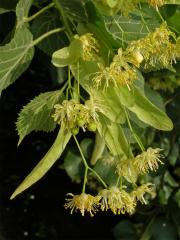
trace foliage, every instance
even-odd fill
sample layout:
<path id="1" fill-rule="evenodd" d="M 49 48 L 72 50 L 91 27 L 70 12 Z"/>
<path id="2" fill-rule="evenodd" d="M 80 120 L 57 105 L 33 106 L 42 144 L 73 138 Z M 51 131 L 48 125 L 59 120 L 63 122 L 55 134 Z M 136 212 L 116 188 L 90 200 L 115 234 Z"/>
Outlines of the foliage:
<path id="1" fill-rule="evenodd" d="M 51 167 L 61 156 L 66 146 L 72 137 L 79 153 L 71 149 L 67 152 L 61 167 L 65 169 L 71 180 L 82 184 L 82 191 L 76 195 L 71 193 L 66 198 L 65 209 L 69 208 L 71 213 L 78 210 L 83 216 L 87 211 L 92 217 L 96 212 L 109 210 L 116 214 L 134 214 L 134 220 L 140 216 L 139 205 L 147 204 L 150 209 L 155 200 L 162 207 L 168 205 L 169 209 L 173 208 L 172 204 L 179 205 L 178 181 L 174 178 L 179 177 L 179 167 L 173 177 L 167 166 L 174 167 L 178 164 L 177 160 L 179 151 L 179 139 L 174 143 L 166 137 L 168 133 L 162 133 L 159 137 L 159 132 L 155 130 L 172 131 L 174 125 L 165 111 L 166 99 L 165 91 L 176 92 L 179 86 L 180 29 L 177 19 L 180 13 L 179 1 L 147 0 L 128 1 L 114 0 L 86 0 L 66 1 L 62 0 L 44 1 L 21 0 L 12 2 L 3 0 L 0 4 L 0 17 L 15 11 L 16 19 L 10 33 L 6 33 L 0 47 L 0 93 L 16 81 L 29 66 L 33 58 L 35 49 L 44 53 L 51 64 L 50 69 L 65 75 L 58 84 L 56 91 L 42 93 L 29 102 L 20 112 L 16 125 L 19 137 L 19 143 L 29 134 L 33 131 L 53 131 L 57 125 L 59 132 L 53 145 L 38 164 L 19 186 L 12 195 L 12 199 L 42 178 Z M 117 239 L 137 239 L 139 231 L 142 239 L 176 239 L 177 233 L 178 220 L 174 217 L 175 227 L 168 219 L 161 216 L 165 212 L 162 210 L 155 214 L 147 213 L 149 222 L 146 228 L 142 226 L 138 229 L 135 223 L 128 220 L 122 220 L 114 229 L 114 234 Z M 156 198 L 157 198 L 150 203 L 150 198 Z M 84 136 L 88 135 L 90 131 L 90 139 Z M 142 207 L 146 215 L 146 208 Z M 155 191 L 155 185 L 157 189 L 157 195 Z"/>

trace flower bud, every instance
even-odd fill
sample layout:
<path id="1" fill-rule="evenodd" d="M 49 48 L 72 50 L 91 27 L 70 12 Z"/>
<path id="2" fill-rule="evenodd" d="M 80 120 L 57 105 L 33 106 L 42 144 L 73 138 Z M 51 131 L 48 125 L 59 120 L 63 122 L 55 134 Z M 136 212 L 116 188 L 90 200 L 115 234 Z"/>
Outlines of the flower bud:
<path id="1" fill-rule="evenodd" d="M 74 135 L 77 135 L 79 132 L 79 128 L 77 127 L 75 127 L 71 129 L 71 133 Z"/>
<path id="2" fill-rule="evenodd" d="M 140 64 L 143 60 L 144 59 L 141 53 L 139 52 L 141 51 L 135 50 L 132 52 L 132 56 L 137 63 Z"/>
<path id="3" fill-rule="evenodd" d="M 96 131 L 97 128 L 96 123 L 92 122 L 88 124 L 87 127 L 88 130 L 93 132 Z"/>

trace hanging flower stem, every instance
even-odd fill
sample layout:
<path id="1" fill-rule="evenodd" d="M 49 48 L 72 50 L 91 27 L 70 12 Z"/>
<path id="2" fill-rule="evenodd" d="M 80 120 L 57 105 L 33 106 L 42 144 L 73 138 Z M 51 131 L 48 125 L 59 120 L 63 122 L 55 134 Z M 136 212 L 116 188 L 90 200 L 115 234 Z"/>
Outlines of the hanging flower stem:
<path id="1" fill-rule="evenodd" d="M 87 180 L 87 176 L 88 170 L 92 172 L 102 184 L 106 189 L 107 187 L 107 185 L 102 179 L 97 172 L 90 167 L 89 167 L 87 162 L 85 158 L 81 148 L 77 139 L 75 135 L 73 135 L 75 141 L 81 156 L 85 167 L 84 181 L 83 186 L 83 190 L 81 191 L 85 192 L 85 187 Z"/>
<path id="2" fill-rule="evenodd" d="M 129 115 L 128 117 L 128 113 L 125 108 L 124 106 L 124 109 L 127 121 L 129 128 L 132 134 L 139 146 L 143 153 L 145 150 L 145 149 L 143 145 L 143 144 L 140 139 L 134 131 L 130 122 Z"/>

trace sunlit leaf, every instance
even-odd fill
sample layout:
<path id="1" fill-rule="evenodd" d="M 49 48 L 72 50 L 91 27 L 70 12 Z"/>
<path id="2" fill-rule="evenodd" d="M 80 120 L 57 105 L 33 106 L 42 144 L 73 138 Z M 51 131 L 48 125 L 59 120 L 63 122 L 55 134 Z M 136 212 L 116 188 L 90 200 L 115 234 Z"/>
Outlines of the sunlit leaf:
<path id="1" fill-rule="evenodd" d="M 22 25 L 24 26 L 17 28 L 17 29 L 13 38 L 9 43 L 4 46 L 0 46 L 0 93 L 17 79 L 28 67 L 33 57 L 34 53 L 34 49 L 32 43 L 32 35 L 26 26 Z"/>
<path id="2" fill-rule="evenodd" d="M 148 33 L 155 29 L 160 23 L 159 18 L 153 18 L 153 19 L 148 16 L 139 15 L 134 15 L 130 17 L 127 17 L 117 14 L 115 16 L 105 17 L 105 22 L 107 30 L 109 31 L 116 40 L 120 41 L 122 46 L 130 41 L 145 37 Z"/>
<path id="3" fill-rule="evenodd" d="M 62 91 L 58 90 L 59 91 L 55 91 L 43 93 L 36 97 L 32 100 L 26 105 L 23 108 L 19 114 L 16 125 L 17 127 L 19 138 L 19 145 L 26 135 L 33 131 L 44 131 L 48 132 L 54 130 L 56 124 L 51 116 L 54 109 L 55 108 L 53 108 L 56 103 L 61 103 L 64 97 Z"/>

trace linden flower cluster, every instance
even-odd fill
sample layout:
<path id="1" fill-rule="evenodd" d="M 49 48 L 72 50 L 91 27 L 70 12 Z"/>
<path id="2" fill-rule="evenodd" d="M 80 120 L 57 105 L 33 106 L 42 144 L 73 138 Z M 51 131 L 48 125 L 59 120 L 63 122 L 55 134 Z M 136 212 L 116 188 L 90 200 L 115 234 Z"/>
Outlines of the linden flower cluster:
<path id="1" fill-rule="evenodd" d="M 116 166 L 117 171 L 118 175 L 124 177 L 128 182 L 135 183 L 137 180 L 138 175 L 139 171 L 138 170 L 134 164 L 134 159 L 124 159 L 126 160 L 121 160 L 119 163 L 119 160 Z"/>
<path id="2" fill-rule="evenodd" d="M 95 131 L 96 129 L 96 123 L 98 119 L 98 114 L 97 116 L 96 110 L 92 105 L 90 100 L 86 101 L 84 105 L 79 103 L 72 99 L 70 100 L 65 100 L 61 103 L 63 104 L 58 104 L 54 105 L 55 111 L 53 115 L 51 116 L 53 117 L 55 122 L 56 122 L 60 125 L 63 125 L 75 135 L 79 132 L 79 127 L 80 127 L 85 131 L 86 127 L 89 131 Z"/>
<path id="3" fill-rule="evenodd" d="M 154 171 L 156 171 L 158 168 L 158 163 L 163 164 L 163 162 L 159 159 L 164 157 L 162 156 L 164 155 L 160 154 L 161 149 L 157 148 L 156 149 L 150 148 L 148 148 L 146 152 L 144 152 L 141 154 L 135 157 L 134 164 L 134 165 L 139 171 L 141 173 L 145 174 L 149 172 L 149 170 Z"/>
<path id="4" fill-rule="evenodd" d="M 164 5 L 164 0 L 148 0 L 148 4 L 155 8 L 160 7 Z"/>
<path id="5" fill-rule="evenodd" d="M 95 197 L 89 194 L 87 194 L 83 193 L 79 195 L 75 195 L 71 193 L 68 193 L 67 196 L 70 196 L 65 200 L 67 201 L 64 206 L 66 210 L 67 209 L 70 208 L 71 210 L 70 212 L 72 215 L 73 211 L 77 212 L 75 211 L 79 210 L 83 217 L 85 212 L 89 212 L 91 216 L 95 216 L 94 215 L 98 210 L 97 208 L 99 204 L 100 196 L 95 196 Z"/>
<path id="6" fill-rule="evenodd" d="M 117 168 L 117 172 L 119 175 L 120 176 L 124 177 L 128 182 L 135 183 L 139 174 L 146 174 L 150 172 L 148 171 L 156 171 L 158 168 L 158 163 L 163 164 L 163 162 L 159 159 L 164 157 L 162 156 L 164 155 L 160 154 L 161 149 L 157 148 L 156 149 L 150 148 L 148 148 L 147 151 L 145 151 L 134 158 L 130 159 L 126 159 L 121 161 L 117 163 L 116 168 Z"/>
<path id="7" fill-rule="evenodd" d="M 102 86 L 106 88 L 113 84 L 114 86 L 121 85 L 127 85 L 129 89 L 131 84 L 137 79 L 136 71 L 133 67 L 128 64 L 136 61 L 132 58 L 130 59 L 125 52 L 122 51 L 122 49 L 119 49 L 117 55 L 115 55 L 109 67 L 105 67 L 101 64 L 99 64 L 99 67 L 100 71 L 93 74 L 93 76 L 92 80 L 96 85 L 98 87 Z"/>
<path id="8" fill-rule="evenodd" d="M 126 213 L 133 214 L 135 210 L 136 203 L 129 193 L 128 193 L 123 189 L 119 189 L 118 187 L 114 186 L 113 186 L 109 189 L 103 189 L 99 194 L 101 197 L 101 210 L 103 211 L 107 211 L 109 208 L 115 215 L 118 214 L 124 214 Z"/>
<path id="9" fill-rule="evenodd" d="M 131 192 L 131 196 L 134 200 L 135 201 L 139 201 L 143 204 L 147 204 L 147 203 L 144 197 L 145 193 L 147 193 L 151 195 L 151 198 L 154 198 L 156 196 L 155 191 L 155 185 L 151 183 L 148 183 L 144 184 L 136 188 L 135 190 Z"/>
<path id="10" fill-rule="evenodd" d="M 80 36 L 76 35 L 75 38 L 80 40 L 82 42 L 83 54 L 83 59 L 84 61 L 88 61 L 93 60 L 96 55 L 98 54 L 99 50 L 99 45 L 97 41 L 93 36 L 94 35 L 90 33 L 86 33 L 88 34 L 85 34 L 79 37 Z"/>
<path id="11" fill-rule="evenodd" d="M 178 45 L 178 43 L 174 42 L 173 44 L 172 39 L 176 39 L 176 38 L 175 34 L 168 29 L 166 23 L 163 23 L 160 27 L 155 29 L 155 31 L 150 33 L 144 38 L 134 41 L 131 42 L 126 50 L 129 54 L 134 52 L 135 51 L 141 56 L 144 61 L 144 67 L 147 68 L 152 67 L 161 68 L 165 68 L 167 67 L 174 62 L 176 62 L 176 58 L 179 58 Z"/>
<path id="12" fill-rule="evenodd" d="M 102 211 L 106 211 L 110 210 L 111 211 L 116 215 L 129 213 L 130 215 L 134 213 L 138 201 L 139 201 L 143 204 L 146 204 L 145 195 L 147 193 L 151 195 L 153 197 L 155 196 L 155 192 L 154 185 L 150 183 L 148 183 L 140 186 L 135 189 L 131 192 L 129 193 L 124 190 L 125 187 L 119 188 L 115 186 L 110 187 L 109 189 L 105 189 L 101 190 L 97 196 L 92 196 L 89 194 L 83 193 L 79 195 L 75 195 L 71 193 L 67 194 L 68 198 L 66 198 L 66 202 L 64 206 L 67 210 L 69 207 L 71 215 L 75 210 L 75 212 L 80 211 L 83 217 L 85 213 L 86 212 L 90 213 L 90 216 L 94 216 L 95 213 L 100 210 Z"/>

